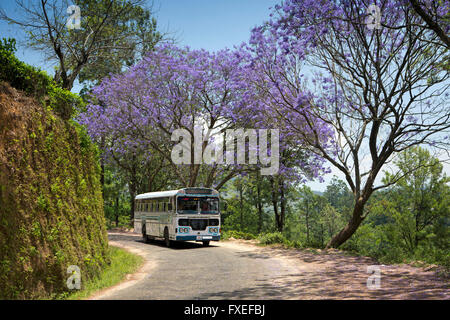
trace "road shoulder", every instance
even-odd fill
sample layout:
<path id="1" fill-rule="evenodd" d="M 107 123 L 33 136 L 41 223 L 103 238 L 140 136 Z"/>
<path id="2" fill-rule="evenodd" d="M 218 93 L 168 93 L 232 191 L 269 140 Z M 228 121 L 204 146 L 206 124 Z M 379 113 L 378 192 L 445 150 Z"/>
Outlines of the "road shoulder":
<path id="1" fill-rule="evenodd" d="M 148 259 L 144 250 L 128 245 L 122 243 L 118 241 L 109 241 L 109 245 L 112 246 L 118 247 L 140 256 L 144 259 L 143 265 L 135 273 L 126 275 L 125 279 L 120 282 L 112 287 L 106 288 L 95 293 L 86 299 L 89 300 L 108 299 L 108 297 L 119 291 L 132 286 L 136 284 L 140 281 L 144 279 L 147 275 L 151 274 L 156 267 L 157 263 Z M 116 234 L 119 235 L 125 234 L 129 235 L 135 235 L 128 232 L 121 232 Z M 109 232 L 108 235 L 115 235 L 116 233 Z"/>

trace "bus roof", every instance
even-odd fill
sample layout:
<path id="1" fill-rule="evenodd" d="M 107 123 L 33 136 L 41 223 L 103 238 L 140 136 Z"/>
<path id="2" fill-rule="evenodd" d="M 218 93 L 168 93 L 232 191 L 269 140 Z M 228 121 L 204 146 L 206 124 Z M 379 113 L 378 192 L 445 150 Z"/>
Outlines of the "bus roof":
<path id="1" fill-rule="evenodd" d="M 146 193 L 137 195 L 134 200 L 145 199 L 153 199 L 158 198 L 171 197 L 177 195 L 177 194 L 182 195 L 201 194 L 206 195 L 210 195 L 214 196 L 219 194 L 216 190 L 209 188 L 181 188 L 183 189 L 165 191 L 153 192 Z M 212 192 L 209 194 L 203 192 L 208 190 Z"/>

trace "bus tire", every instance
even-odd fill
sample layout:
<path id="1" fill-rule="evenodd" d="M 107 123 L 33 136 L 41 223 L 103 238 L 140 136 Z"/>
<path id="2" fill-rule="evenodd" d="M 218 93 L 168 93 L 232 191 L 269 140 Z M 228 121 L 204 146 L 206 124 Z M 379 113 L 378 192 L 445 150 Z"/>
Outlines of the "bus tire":
<path id="1" fill-rule="evenodd" d="M 142 232 L 143 242 L 145 243 L 149 243 L 149 238 L 147 234 L 146 233 L 146 229 L 145 224 L 142 228 Z"/>
<path id="2" fill-rule="evenodd" d="M 171 242 L 169 238 L 169 232 L 167 226 L 164 230 L 164 240 L 166 247 L 170 247 Z"/>
<path id="3" fill-rule="evenodd" d="M 204 247 L 208 247 L 210 243 L 209 239 L 208 241 L 202 241 L 202 243 Z"/>

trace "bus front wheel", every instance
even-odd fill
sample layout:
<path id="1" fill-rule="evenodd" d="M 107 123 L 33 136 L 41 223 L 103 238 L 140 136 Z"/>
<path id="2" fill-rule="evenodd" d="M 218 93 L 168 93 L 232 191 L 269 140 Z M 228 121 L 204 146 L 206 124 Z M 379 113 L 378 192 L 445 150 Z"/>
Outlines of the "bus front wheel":
<path id="1" fill-rule="evenodd" d="M 142 229 L 142 235 L 144 243 L 149 243 L 149 238 L 147 234 L 146 233 L 146 229 L 145 224 Z"/>
<path id="2" fill-rule="evenodd" d="M 164 240 L 166 247 L 170 247 L 170 243 L 169 234 L 168 228 L 165 228 L 164 233 Z"/>

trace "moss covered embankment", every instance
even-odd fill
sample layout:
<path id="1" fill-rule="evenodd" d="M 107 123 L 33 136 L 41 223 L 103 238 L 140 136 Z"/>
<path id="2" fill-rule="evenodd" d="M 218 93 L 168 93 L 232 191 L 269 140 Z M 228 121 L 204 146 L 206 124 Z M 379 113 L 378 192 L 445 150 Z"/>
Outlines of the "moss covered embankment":
<path id="1" fill-rule="evenodd" d="M 71 121 L 64 120 L 42 104 L 11 87 L 5 82 L 0 82 L 0 299 L 19 299 L 50 298 L 67 290 L 67 268 L 71 265 L 77 265 L 81 270 L 81 282 L 96 276 L 104 265 L 108 263 L 108 245 L 104 217 L 99 170 L 96 148 L 81 127 Z"/>

